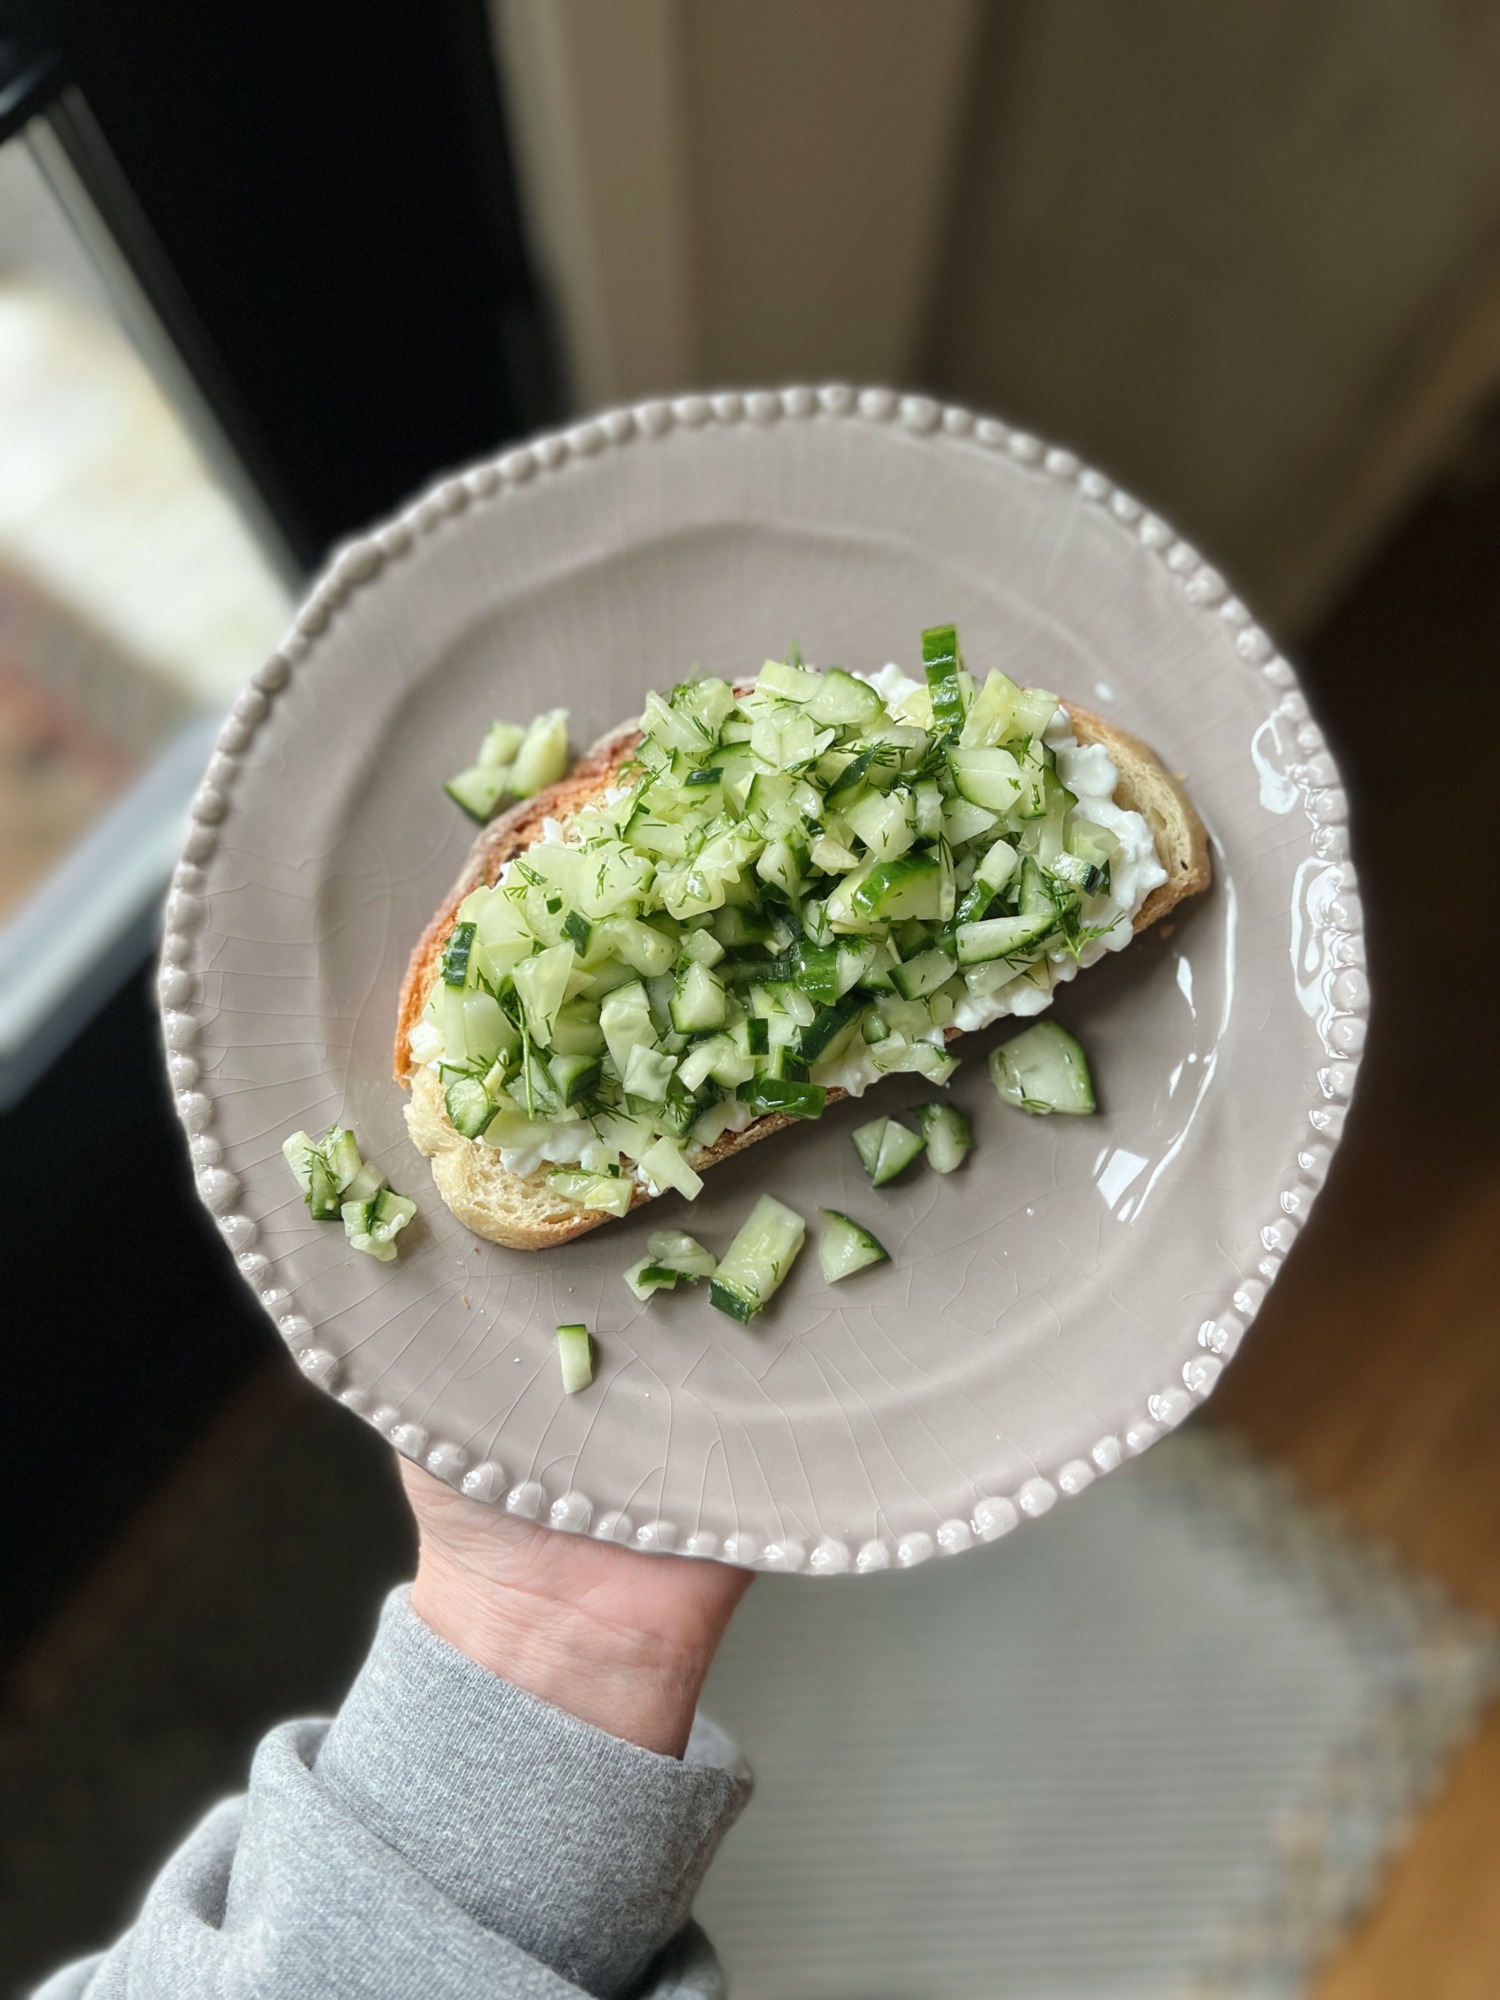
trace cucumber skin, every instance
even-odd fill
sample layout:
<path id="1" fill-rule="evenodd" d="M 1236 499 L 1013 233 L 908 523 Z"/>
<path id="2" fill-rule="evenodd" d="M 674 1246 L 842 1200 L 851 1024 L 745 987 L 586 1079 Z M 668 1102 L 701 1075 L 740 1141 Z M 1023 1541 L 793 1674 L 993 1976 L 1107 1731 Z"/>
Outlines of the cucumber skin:
<path id="1" fill-rule="evenodd" d="M 854 1136 L 861 1163 L 873 1186 L 884 1186 L 894 1179 L 925 1152 L 925 1141 L 894 1117 L 885 1117 L 860 1128 Z M 896 1143 L 900 1161 L 882 1174 L 880 1165 L 892 1132 L 904 1136 Z M 879 1137 L 871 1143 L 868 1137 L 874 1127 L 880 1127 Z M 866 1149 L 861 1149 L 858 1142 L 861 1137 L 866 1137 Z M 873 1158 L 866 1158 L 866 1151 L 873 1151 Z"/>
<path id="2" fill-rule="evenodd" d="M 478 823 L 485 824 L 493 817 L 508 788 L 509 769 L 473 766 L 445 782 L 444 789 L 448 796 Z"/>
<path id="3" fill-rule="evenodd" d="M 760 1300 L 753 1301 L 716 1277 L 709 1282 L 709 1304 L 745 1325 L 761 1308 Z"/>
<path id="4" fill-rule="evenodd" d="M 819 1210 L 824 1224 L 819 1245 L 820 1266 L 828 1283 L 840 1282 L 882 1261 L 889 1261 L 889 1254 L 873 1233 L 840 1211 L 824 1208 Z M 859 1253 L 854 1261 L 844 1261 L 849 1249 Z M 842 1268 L 832 1268 L 837 1262 Z"/>

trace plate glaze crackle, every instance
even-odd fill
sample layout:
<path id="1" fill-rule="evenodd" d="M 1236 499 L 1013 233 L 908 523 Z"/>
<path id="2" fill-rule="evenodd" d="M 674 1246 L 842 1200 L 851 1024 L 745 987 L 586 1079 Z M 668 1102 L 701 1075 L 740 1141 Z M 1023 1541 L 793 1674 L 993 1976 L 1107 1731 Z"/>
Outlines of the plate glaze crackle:
<path id="1" fill-rule="evenodd" d="M 912 1564 L 998 1537 L 1148 1446 L 1206 1395 L 1253 1319 L 1324 1179 L 1355 1080 L 1369 1000 L 1339 775 L 1287 663 L 1195 550 L 1107 479 L 1023 432 L 924 399 L 839 387 L 678 398 L 614 411 L 441 481 L 399 517 L 344 547 L 227 718 L 203 781 L 167 906 L 160 984 L 169 1067 L 204 1202 L 303 1370 L 441 1479 L 524 1517 L 636 1546 L 824 1575 Z M 567 704 L 575 746 L 592 742 L 694 666 L 736 678 L 795 637 L 817 664 L 912 663 L 924 625 L 955 620 L 970 660 L 1095 706 L 1147 740 L 1185 780 L 1215 842 L 1213 890 L 1061 991 L 1056 1011 L 1085 1041 L 1102 1090 L 1098 1117 L 1023 1119 L 996 1102 L 982 1060 L 1006 1024 L 967 1039 L 952 1090 L 979 1142 L 961 1170 L 869 1188 L 848 1137 L 867 1110 L 848 1104 L 713 1171 L 691 1213 L 691 1230 L 720 1253 L 764 1185 L 805 1213 L 832 1204 L 876 1228 L 892 1260 L 832 1290 L 805 1255 L 762 1322 L 738 1327 L 696 1294 L 637 1304 L 620 1278 L 657 1222 L 690 1220 L 676 1196 L 544 1254 L 480 1245 L 445 1211 L 407 1134 L 389 1063 L 397 992 L 409 949 L 458 870 L 473 830 L 440 789 L 491 719 Z M 282 1137 L 338 1119 L 419 1211 L 392 1266 L 352 1254 L 340 1230 L 312 1222 L 281 1159 Z M 562 1395 L 552 1332 L 580 1319 L 597 1334 L 599 1374 L 583 1395 Z M 879 1108 L 899 1111 L 933 1094 L 908 1078 L 880 1086 Z"/>

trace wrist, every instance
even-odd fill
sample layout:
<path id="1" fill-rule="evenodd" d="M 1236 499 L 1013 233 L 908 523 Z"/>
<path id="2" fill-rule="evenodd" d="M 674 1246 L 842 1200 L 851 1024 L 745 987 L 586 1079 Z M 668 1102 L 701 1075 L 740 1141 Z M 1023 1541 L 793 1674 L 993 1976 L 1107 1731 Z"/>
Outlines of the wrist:
<path id="1" fill-rule="evenodd" d="M 491 1673 L 607 1733 L 661 1754 L 679 1757 L 685 1749 L 701 1687 L 730 1615 L 751 1580 L 749 1573 L 719 1564 L 666 1555 L 648 1555 L 537 1525 L 464 1498 L 404 1460 L 400 1469 L 421 1532 L 419 1562 L 411 1593 L 412 1609 L 432 1631 Z"/>
<path id="2" fill-rule="evenodd" d="M 478 1576 L 444 1550 L 424 1546 L 411 1591 L 411 1608 L 431 1630 L 486 1670 L 596 1728 L 664 1755 L 680 1756 L 685 1748 L 713 1648 L 602 1618 L 585 1606 L 488 1576 Z"/>

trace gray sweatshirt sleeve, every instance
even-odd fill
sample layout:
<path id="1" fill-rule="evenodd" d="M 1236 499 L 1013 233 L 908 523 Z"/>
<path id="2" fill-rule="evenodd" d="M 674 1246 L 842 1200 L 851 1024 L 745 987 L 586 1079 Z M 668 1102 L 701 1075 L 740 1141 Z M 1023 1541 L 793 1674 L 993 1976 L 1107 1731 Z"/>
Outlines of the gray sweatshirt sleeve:
<path id="1" fill-rule="evenodd" d="M 373 1649 L 333 1723 L 293 1722 L 274 1730 L 257 1749 L 247 1796 L 215 1807 L 155 1879 L 134 1928 L 104 1955 L 63 1969 L 38 1990 L 34 2000 L 176 2000 L 205 1994 L 261 2000 L 480 2000 L 565 2000 L 578 1994 L 702 2000 L 725 1991 L 719 1964 L 688 1910 L 716 1846 L 748 1797 L 750 1779 L 730 1741 L 700 1717 L 681 1763 L 607 1736 L 494 1677 L 443 1642 L 412 1614 L 403 1589 L 388 1599 Z"/>

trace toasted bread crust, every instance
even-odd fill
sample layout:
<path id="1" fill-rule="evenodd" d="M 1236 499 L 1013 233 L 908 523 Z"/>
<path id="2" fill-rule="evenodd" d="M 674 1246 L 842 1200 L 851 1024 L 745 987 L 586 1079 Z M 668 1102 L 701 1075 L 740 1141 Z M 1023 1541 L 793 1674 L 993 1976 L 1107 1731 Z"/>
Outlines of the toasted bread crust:
<path id="1" fill-rule="evenodd" d="M 413 1092 L 406 1116 L 413 1141 L 432 1160 L 434 1180 L 446 1205 L 474 1233 L 510 1248 L 538 1250 L 565 1242 L 612 1219 L 605 1212 L 580 1209 L 549 1190 L 546 1165 L 523 1177 L 506 1170 L 497 1151 L 460 1135 L 447 1118 L 443 1094 L 434 1072 L 411 1057 L 410 1034 L 426 1003 L 460 904 L 475 887 L 493 885 L 504 864 L 540 839 L 544 819 L 564 822 L 607 790 L 642 738 L 633 723 L 616 730 L 579 758 L 559 782 L 504 812 L 481 830 L 458 877 L 412 953 L 401 991 L 394 1059 L 395 1079 Z M 1132 923 L 1137 934 L 1164 917 L 1185 898 L 1203 892 L 1212 880 L 1207 832 L 1183 789 L 1145 743 L 1086 710 L 1064 702 L 1079 742 L 1103 744 L 1119 772 L 1116 801 L 1146 818 L 1168 880 L 1150 893 Z M 692 1154 L 692 1165 L 700 1173 L 798 1121 L 776 1112 Z M 637 1186 L 631 1207 L 653 1198 Z M 829 1104 L 847 1094 L 835 1088 L 828 1091 Z"/>

